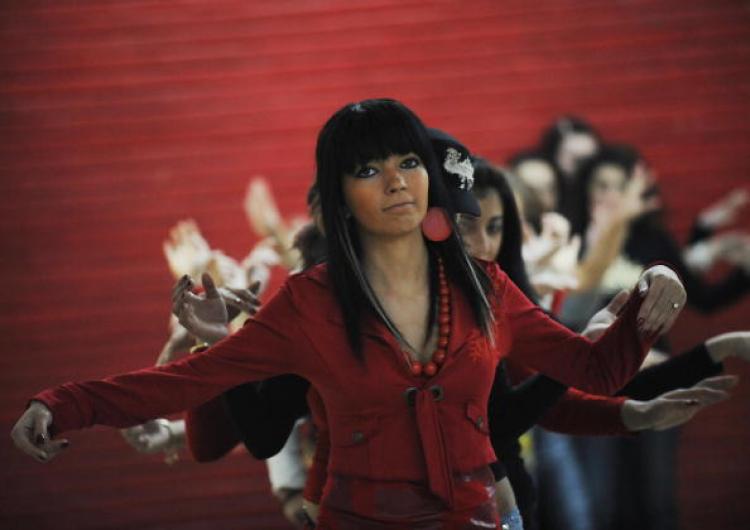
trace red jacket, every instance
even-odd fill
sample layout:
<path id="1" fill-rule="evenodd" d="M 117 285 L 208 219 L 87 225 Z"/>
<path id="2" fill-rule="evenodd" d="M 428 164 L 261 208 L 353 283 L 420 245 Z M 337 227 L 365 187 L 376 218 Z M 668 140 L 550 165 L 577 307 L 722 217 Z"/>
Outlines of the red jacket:
<path id="1" fill-rule="evenodd" d="M 472 471 L 497 459 L 489 442 L 486 414 L 487 400 L 499 358 L 506 355 L 565 384 L 596 394 L 613 394 L 636 373 L 648 348 L 639 338 L 634 320 L 641 300 L 633 295 L 619 318 L 595 344 L 556 323 L 530 302 L 494 263 L 486 265 L 495 287 L 496 346 L 492 349 L 476 326 L 468 302 L 457 288 L 451 284 L 452 318 L 448 357 L 439 372 L 430 379 L 413 376 L 395 339 L 373 315 L 362 322 L 364 364 L 354 358 L 348 345 L 340 311 L 328 284 L 325 264 L 289 278 L 279 292 L 244 328 L 207 351 L 161 367 L 154 367 L 97 381 L 65 384 L 34 396 L 52 409 L 55 432 L 101 424 L 122 427 L 142 423 L 148 419 L 196 407 L 232 387 L 245 382 L 293 372 L 305 378 L 320 392 L 328 419 L 331 444 L 329 471 L 336 474 L 377 480 L 425 482 L 433 493 L 453 506 L 454 488 L 452 473 Z M 404 398 L 409 387 L 418 388 L 413 407 Z"/>

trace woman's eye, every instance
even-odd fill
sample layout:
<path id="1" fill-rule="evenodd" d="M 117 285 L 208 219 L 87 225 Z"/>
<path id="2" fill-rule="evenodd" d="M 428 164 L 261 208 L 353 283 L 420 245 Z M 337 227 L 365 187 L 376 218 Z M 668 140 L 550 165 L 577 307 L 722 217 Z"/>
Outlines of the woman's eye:
<path id="1" fill-rule="evenodd" d="M 503 224 L 501 220 L 497 220 L 499 221 L 492 222 L 488 224 L 487 228 L 487 232 L 490 234 L 498 234 L 502 233 L 503 229 Z"/>
<path id="2" fill-rule="evenodd" d="M 371 166 L 366 166 L 355 171 L 354 176 L 357 178 L 368 178 L 373 176 L 377 173 L 377 169 Z"/>
<path id="3" fill-rule="evenodd" d="M 405 169 L 412 169 L 420 166 L 421 162 L 419 158 L 415 157 L 409 157 L 405 159 L 401 162 L 401 167 Z"/>

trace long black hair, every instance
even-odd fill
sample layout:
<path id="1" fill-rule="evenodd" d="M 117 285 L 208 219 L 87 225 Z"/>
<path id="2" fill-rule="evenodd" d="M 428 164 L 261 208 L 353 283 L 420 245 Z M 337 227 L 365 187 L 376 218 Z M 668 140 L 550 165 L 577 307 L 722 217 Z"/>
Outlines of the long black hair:
<path id="1" fill-rule="evenodd" d="M 538 300 L 538 296 L 530 283 L 522 256 L 522 224 L 515 197 L 509 182 L 512 177 L 504 170 L 492 165 L 483 158 L 475 157 L 474 162 L 475 171 L 473 193 L 481 199 L 491 190 L 495 190 L 498 194 L 502 205 L 503 213 L 502 244 L 499 252 L 495 260 L 500 267 L 528 298 L 535 302 Z"/>
<path id="2" fill-rule="evenodd" d="M 366 310 L 372 310 L 401 342 L 407 343 L 382 307 L 365 276 L 361 264 L 361 247 L 353 218 L 347 213 L 341 181 L 358 166 L 396 154 L 415 153 L 420 157 L 429 175 L 428 205 L 444 208 L 451 220 L 455 216 L 425 126 L 413 112 L 401 103 L 390 99 L 370 99 L 344 106 L 331 117 L 319 133 L 316 150 L 316 185 L 320 194 L 320 201 L 327 244 L 328 276 L 343 314 L 348 340 L 355 356 L 361 358 L 362 344 L 359 325 Z M 438 243 L 427 241 L 431 266 L 431 297 L 434 301 L 437 283 L 435 261 L 438 254 L 443 259 L 447 275 L 457 284 L 469 301 L 478 325 L 488 338 L 492 340 L 492 315 L 488 297 L 492 292 L 490 280 L 481 268 L 468 256 L 459 239 L 455 227 L 447 240 Z M 431 320 L 434 316 L 434 304 Z"/>

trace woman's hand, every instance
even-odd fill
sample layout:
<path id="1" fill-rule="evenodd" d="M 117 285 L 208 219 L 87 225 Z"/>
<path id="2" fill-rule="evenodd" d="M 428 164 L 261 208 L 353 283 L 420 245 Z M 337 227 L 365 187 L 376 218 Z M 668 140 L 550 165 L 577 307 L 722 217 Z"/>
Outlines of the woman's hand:
<path id="1" fill-rule="evenodd" d="M 52 413 L 44 404 L 38 401 L 32 401 L 22 416 L 16 423 L 11 432 L 11 437 L 16 447 L 40 462 L 47 463 L 70 445 L 68 439 L 51 440 L 49 430 L 52 423 Z"/>
<path id="2" fill-rule="evenodd" d="M 177 223 L 170 231 L 169 239 L 164 241 L 163 250 L 170 269 L 176 279 L 184 275 L 197 275 L 204 271 L 212 256 L 210 246 L 201 234 L 199 229 L 194 220 L 184 220 Z"/>
<path id="3" fill-rule="evenodd" d="M 121 430 L 122 435 L 129 444 L 140 453 L 151 454 L 163 451 L 174 451 L 178 449 L 183 445 L 185 428 L 183 419 L 172 422 L 167 419 L 161 418 L 152 420 L 140 425 Z"/>
<path id="4" fill-rule="evenodd" d="M 698 219 L 700 224 L 709 229 L 715 230 L 733 223 L 738 216 L 743 207 L 750 201 L 750 196 L 745 189 L 739 188 L 732 191 L 715 203 L 704 209 L 699 215 Z"/>
<path id="5" fill-rule="evenodd" d="M 184 276 L 179 280 L 173 290 L 172 303 L 172 311 L 182 325 L 194 336 L 210 344 L 217 342 L 228 335 L 227 325 L 228 321 L 228 315 L 225 303 L 209 274 L 203 273 L 202 278 L 204 294 L 199 296 L 191 292 L 194 285 L 190 277 Z"/>
<path id="6" fill-rule="evenodd" d="M 678 426 L 688 421 L 700 411 L 707 407 L 728 399 L 729 395 L 727 391 L 737 384 L 738 378 L 734 376 L 720 376 L 705 379 L 690 388 L 673 390 L 649 401 L 626 400 L 621 410 L 621 414 L 624 425 L 631 431 L 637 431 L 649 429 L 658 430 L 663 430 Z"/>
<path id="7" fill-rule="evenodd" d="M 643 336 L 657 336 L 669 331 L 684 306 L 687 299 L 685 288 L 675 272 L 667 266 L 657 265 L 649 268 L 642 275 L 637 285 L 638 292 L 644 298 L 637 317 L 638 328 Z"/>
<path id="8" fill-rule="evenodd" d="M 714 362 L 718 363 L 724 361 L 727 357 L 734 356 L 750 363 L 750 331 L 736 331 L 722 334 L 708 339 L 705 344 L 710 356 Z"/>
<path id="9" fill-rule="evenodd" d="M 317 524 L 319 513 L 319 505 L 310 501 L 306 499 L 303 499 L 302 506 L 303 509 L 314 524 Z"/>
<path id="10" fill-rule="evenodd" d="M 258 292 L 260 288 L 260 282 L 256 281 L 246 289 L 242 289 L 223 287 L 217 289 L 225 304 L 228 314 L 228 320 L 232 321 L 239 313 L 244 312 L 251 316 L 258 312 L 261 303 L 258 297 Z"/>

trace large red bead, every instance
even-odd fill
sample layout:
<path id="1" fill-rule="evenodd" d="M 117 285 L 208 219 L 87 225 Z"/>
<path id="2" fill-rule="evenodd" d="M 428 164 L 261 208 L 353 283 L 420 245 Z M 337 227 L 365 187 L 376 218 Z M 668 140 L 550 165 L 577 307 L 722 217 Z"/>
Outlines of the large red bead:
<path id="1" fill-rule="evenodd" d="M 437 350 L 433 355 L 432 360 L 438 365 L 442 365 L 445 360 L 446 356 L 446 354 L 445 350 Z"/>
<path id="2" fill-rule="evenodd" d="M 434 362 L 430 361 L 424 367 L 424 373 L 429 377 L 430 377 L 434 376 L 437 372 L 437 366 Z"/>
<path id="3" fill-rule="evenodd" d="M 447 336 L 440 336 L 438 340 L 438 348 L 443 349 L 447 347 L 449 340 Z"/>
<path id="4" fill-rule="evenodd" d="M 422 363 L 416 361 L 411 364 L 410 370 L 411 368 L 411 373 L 415 376 L 419 376 L 421 375 L 423 371 L 423 367 Z"/>

